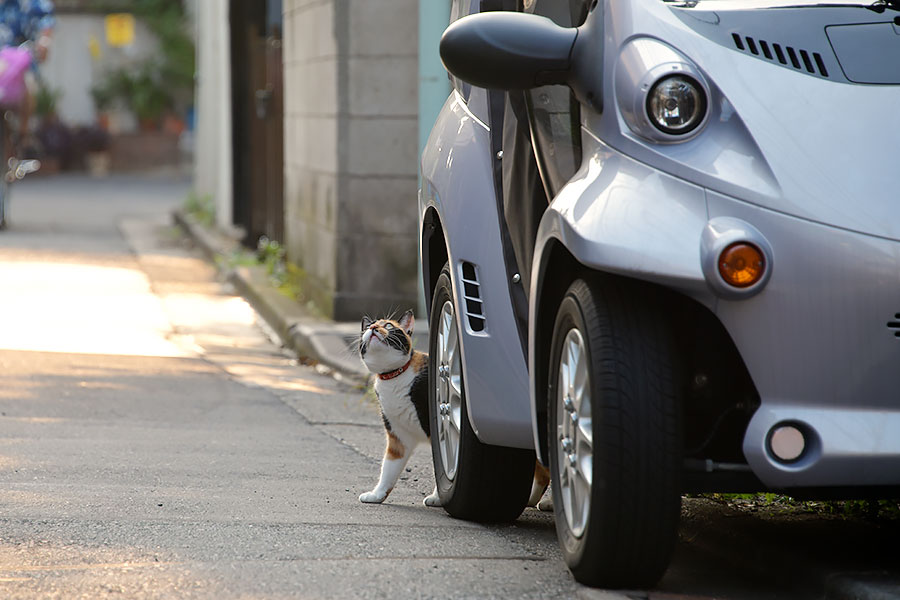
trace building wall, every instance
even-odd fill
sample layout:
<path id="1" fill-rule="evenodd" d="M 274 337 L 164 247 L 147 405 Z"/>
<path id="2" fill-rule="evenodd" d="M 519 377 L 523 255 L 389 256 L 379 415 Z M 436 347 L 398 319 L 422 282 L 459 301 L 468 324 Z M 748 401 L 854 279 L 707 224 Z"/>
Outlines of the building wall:
<path id="1" fill-rule="evenodd" d="M 418 84 L 418 0 L 284 0 L 285 135 L 285 239 L 289 258 L 306 271 L 320 309 L 337 319 L 357 319 L 363 314 L 375 315 L 416 307 L 417 231 L 416 223 Z"/>

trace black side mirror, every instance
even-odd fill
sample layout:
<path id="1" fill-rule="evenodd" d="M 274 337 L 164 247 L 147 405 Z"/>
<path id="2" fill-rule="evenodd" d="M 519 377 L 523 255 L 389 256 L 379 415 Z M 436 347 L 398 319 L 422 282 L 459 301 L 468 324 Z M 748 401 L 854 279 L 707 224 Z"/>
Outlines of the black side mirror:
<path id="1" fill-rule="evenodd" d="M 440 55 L 446 69 L 460 79 L 479 87 L 507 90 L 528 89 L 544 85 L 568 83 L 572 68 L 573 52 L 579 29 L 560 27 L 545 17 L 515 12 L 496 11 L 470 15 L 453 22 L 444 33 L 440 42 Z"/>

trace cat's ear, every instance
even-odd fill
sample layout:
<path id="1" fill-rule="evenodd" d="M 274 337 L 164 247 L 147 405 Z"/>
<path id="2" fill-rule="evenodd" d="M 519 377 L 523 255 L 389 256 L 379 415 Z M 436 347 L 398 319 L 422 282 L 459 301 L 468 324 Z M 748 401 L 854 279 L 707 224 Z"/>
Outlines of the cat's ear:
<path id="1" fill-rule="evenodd" d="M 398 322 L 401 327 L 406 331 L 408 335 L 412 335 L 415 320 L 414 316 L 414 312 L 412 310 L 408 310 L 400 319 Z"/>
<path id="2" fill-rule="evenodd" d="M 369 327 L 374 321 L 367 316 L 363 316 L 362 318 L 361 325 L 361 331 L 364 331 L 369 328 Z"/>

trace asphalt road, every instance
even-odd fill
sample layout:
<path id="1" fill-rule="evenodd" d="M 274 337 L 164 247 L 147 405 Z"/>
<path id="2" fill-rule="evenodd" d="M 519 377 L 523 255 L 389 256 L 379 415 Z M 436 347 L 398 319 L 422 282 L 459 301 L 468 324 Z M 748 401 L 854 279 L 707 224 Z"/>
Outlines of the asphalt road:
<path id="1" fill-rule="evenodd" d="M 363 391 L 298 362 L 275 344 L 250 307 L 217 278 L 215 270 L 171 227 L 169 214 L 187 195 L 187 183 L 160 177 L 116 177 L 106 181 L 66 177 L 26 180 L 16 188 L 11 228 L 0 237 L 0 598 L 648 598 L 819 598 L 826 577 L 840 571 L 878 570 L 893 560 L 899 528 L 889 524 L 861 525 L 817 517 L 783 517 L 736 510 L 703 500 L 688 500 L 676 558 L 657 592 L 589 591 L 575 584 L 559 557 L 551 515 L 529 510 L 512 526 L 483 526 L 451 519 L 442 511 L 421 505 L 432 486 L 429 450 L 422 448 L 414 457 L 407 474 L 384 505 L 362 505 L 356 498 L 376 483 L 384 441 L 378 413 Z"/>

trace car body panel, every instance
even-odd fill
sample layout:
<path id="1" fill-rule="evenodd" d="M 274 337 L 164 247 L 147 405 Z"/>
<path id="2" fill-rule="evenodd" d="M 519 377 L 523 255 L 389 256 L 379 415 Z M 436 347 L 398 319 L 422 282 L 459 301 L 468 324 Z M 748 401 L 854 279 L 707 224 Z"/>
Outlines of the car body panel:
<path id="1" fill-rule="evenodd" d="M 770 282 L 759 295 L 748 301 L 719 300 L 716 313 L 738 347 L 763 402 L 753 418 L 744 439 L 744 453 L 756 476 L 772 487 L 802 486 L 817 487 L 838 481 L 843 485 L 900 484 L 900 368 L 900 340 L 888 325 L 900 311 L 900 243 L 818 224 L 765 209 L 709 192 L 710 217 L 728 215 L 754 224 L 772 245 L 775 260 Z M 778 463 L 766 450 L 766 435 L 775 425 L 783 421 L 802 424 L 818 439 L 821 447 L 796 464 Z M 870 468 L 872 460 L 881 466 L 878 477 L 873 477 Z"/>
<path id="2" fill-rule="evenodd" d="M 531 448 L 532 438 L 528 405 L 527 370 L 517 328 L 512 314 L 499 225 L 498 205 L 494 188 L 488 126 L 472 111 L 486 112 L 486 107 L 479 108 L 479 100 L 487 97 L 474 87 L 468 105 L 456 91 L 448 99 L 435 124 L 422 159 L 422 192 L 420 216 L 431 210 L 437 211 L 446 238 L 462 357 L 465 364 L 464 382 L 469 420 L 477 436 L 483 443 L 512 447 Z M 464 261 L 475 267 L 485 328 L 477 331 L 466 317 L 467 306 L 462 271 Z"/>

